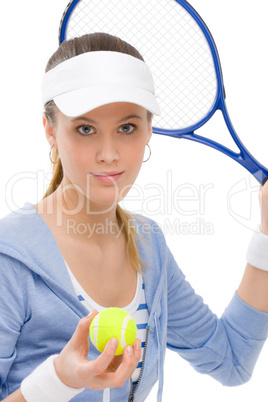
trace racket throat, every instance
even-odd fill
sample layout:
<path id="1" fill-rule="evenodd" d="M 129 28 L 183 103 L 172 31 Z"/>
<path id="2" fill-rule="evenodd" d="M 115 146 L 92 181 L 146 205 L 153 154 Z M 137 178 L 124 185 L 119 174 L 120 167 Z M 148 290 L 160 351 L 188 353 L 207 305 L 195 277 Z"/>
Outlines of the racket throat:
<path id="1" fill-rule="evenodd" d="M 198 135 L 194 133 L 187 134 L 183 134 L 180 138 L 182 138 L 197 142 L 210 147 L 228 156 L 248 170 L 257 180 L 258 182 L 262 183 L 268 176 L 268 170 L 253 157 L 244 147 L 240 145 L 241 152 L 237 153 L 233 151 L 221 144 L 217 142 L 202 136 Z"/>

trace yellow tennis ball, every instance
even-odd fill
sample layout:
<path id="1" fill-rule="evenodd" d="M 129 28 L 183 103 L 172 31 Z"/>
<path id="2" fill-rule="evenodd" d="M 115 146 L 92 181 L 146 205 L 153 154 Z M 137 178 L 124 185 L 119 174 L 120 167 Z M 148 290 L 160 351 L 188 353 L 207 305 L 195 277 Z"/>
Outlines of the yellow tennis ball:
<path id="1" fill-rule="evenodd" d="M 122 354 L 125 346 L 129 345 L 133 346 L 134 343 L 137 336 L 137 329 L 136 324 L 134 320 L 130 314 L 124 310 L 119 308 L 112 307 L 102 310 L 92 321 L 90 327 L 90 337 L 92 342 L 97 349 L 102 353 L 108 341 L 112 338 L 118 338 L 118 346 L 116 351 L 116 355 Z"/>

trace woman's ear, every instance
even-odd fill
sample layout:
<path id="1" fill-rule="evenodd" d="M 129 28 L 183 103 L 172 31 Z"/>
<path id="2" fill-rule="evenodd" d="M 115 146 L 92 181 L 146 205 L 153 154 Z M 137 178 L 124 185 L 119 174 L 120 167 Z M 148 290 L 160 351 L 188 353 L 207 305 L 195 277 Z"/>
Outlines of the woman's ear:
<path id="1" fill-rule="evenodd" d="M 51 124 L 51 123 L 48 118 L 44 113 L 43 116 L 43 125 L 45 130 L 45 134 L 48 142 L 51 147 L 54 146 L 56 146 L 56 139 L 55 135 L 54 128 Z"/>

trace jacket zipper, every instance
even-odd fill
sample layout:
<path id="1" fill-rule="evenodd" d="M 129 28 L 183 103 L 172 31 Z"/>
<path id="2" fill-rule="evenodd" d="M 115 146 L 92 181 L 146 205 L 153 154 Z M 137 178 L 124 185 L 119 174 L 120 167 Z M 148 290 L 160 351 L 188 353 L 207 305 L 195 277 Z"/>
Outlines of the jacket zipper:
<path id="1" fill-rule="evenodd" d="M 131 388 L 129 397 L 128 402 L 134 402 L 135 398 L 135 394 L 139 386 L 142 376 L 144 368 L 145 357 L 147 348 L 148 339 L 149 331 L 150 328 L 147 324 L 146 331 L 146 336 L 145 340 L 144 351 L 142 360 L 142 364 L 140 373 L 135 390 L 133 391 L 133 383 L 132 378 L 130 379 L 131 383 Z"/>

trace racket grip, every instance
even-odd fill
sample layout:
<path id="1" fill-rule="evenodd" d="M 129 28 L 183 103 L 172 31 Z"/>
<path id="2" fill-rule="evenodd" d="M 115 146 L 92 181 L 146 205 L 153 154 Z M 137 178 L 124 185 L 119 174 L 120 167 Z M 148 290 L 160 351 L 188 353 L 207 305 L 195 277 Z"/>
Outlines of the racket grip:
<path id="1" fill-rule="evenodd" d="M 267 177 L 261 182 L 261 186 L 263 186 L 266 182 L 268 179 L 268 177 Z"/>

